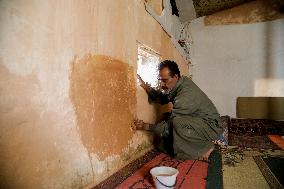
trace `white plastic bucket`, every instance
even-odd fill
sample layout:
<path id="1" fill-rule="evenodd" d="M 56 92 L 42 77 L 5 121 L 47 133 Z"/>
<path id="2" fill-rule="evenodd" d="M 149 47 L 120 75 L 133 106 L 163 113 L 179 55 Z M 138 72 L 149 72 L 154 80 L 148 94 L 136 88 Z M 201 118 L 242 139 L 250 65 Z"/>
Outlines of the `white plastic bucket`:
<path id="1" fill-rule="evenodd" d="M 172 189 L 176 185 L 177 177 L 177 176 L 179 172 L 177 169 L 170 167 L 162 166 L 160 167 L 155 167 L 150 170 L 150 172 L 153 178 L 155 185 L 156 188 L 159 189 Z"/>

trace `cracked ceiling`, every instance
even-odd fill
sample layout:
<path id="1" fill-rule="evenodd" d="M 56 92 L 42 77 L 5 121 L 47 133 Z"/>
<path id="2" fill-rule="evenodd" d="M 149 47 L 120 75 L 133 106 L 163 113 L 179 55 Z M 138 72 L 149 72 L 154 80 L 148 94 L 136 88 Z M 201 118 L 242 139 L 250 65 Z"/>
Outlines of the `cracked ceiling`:
<path id="1" fill-rule="evenodd" d="M 237 6 L 241 5 L 245 3 L 251 2 L 253 0 L 171 0 L 171 4 L 173 9 L 173 14 L 175 14 L 180 17 L 179 18 L 181 22 L 184 22 L 195 19 L 195 18 L 210 15 L 223 10 L 230 9 Z M 280 11 L 283 12 L 283 10 L 284 0 L 266 0 L 268 1 L 272 4 L 276 4 Z"/>

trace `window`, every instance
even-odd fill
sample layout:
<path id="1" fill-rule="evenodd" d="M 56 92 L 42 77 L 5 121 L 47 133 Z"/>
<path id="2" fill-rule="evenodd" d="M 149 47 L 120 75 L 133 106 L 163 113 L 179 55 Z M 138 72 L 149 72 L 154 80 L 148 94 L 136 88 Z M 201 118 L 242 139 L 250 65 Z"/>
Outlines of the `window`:
<path id="1" fill-rule="evenodd" d="M 138 50 L 137 69 L 137 74 L 139 74 L 143 80 L 151 85 L 151 87 L 157 88 L 158 86 L 158 64 L 159 64 L 161 60 L 161 56 L 157 53 L 148 47 L 138 42 Z"/>

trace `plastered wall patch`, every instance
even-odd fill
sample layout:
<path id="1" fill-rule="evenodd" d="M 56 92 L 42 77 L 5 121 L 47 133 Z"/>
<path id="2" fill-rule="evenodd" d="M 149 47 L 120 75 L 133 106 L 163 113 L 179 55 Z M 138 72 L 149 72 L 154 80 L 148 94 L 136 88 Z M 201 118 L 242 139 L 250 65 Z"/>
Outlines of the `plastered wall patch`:
<path id="1" fill-rule="evenodd" d="M 128 64 L 106 56 L 88 54 L 81 59 L 75 59 L 71 62 L 70 77 L 70 97 L 75 109 L 77 120 L 77 124 L 79 128 L 82 142 L 87 149 L 89 153 L 93 153 L 97 154 L 99 159 L 103 159 L 111 155 L 120 154 L 124 148 L 128 146 L 128 141 L 132 138 L 133 132 L 130 127 L 134 118 L 136 102 L 136 85 L 133 67 Z"/>

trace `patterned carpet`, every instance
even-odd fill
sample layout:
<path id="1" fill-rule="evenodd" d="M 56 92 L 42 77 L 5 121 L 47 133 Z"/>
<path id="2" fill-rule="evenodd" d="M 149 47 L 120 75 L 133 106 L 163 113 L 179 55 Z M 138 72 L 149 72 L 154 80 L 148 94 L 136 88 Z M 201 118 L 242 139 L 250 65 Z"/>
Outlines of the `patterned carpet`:
<path id="1" fill-rule="evenodd" d="M 249 148 L 260 149 L 281 149 L 276 144 L 271 141 L 267 135 L 263 135 L 257 136 L 258 135 L 252 136 L 249 134 L 243 134 L 239 135 L 235 134 L 229 134 L 229 145 L 234 146 L 238 146 L 242 148 L 251 147 Z"/>
<path id="2" fill-rule="evenodd" d="M 241 119 L 231 118 L 228 116 L 222 116 L 222 123 L 228 134 L 228 142 L 229 146 L 223 145 L 222 148 L 223 176 L 223 183 L 224 189 L 238 188 L 247 189 L 283 188 L 284 187 L 278 183 L 281 183 L 281 178 L 276 176 L 271 169 L 265 162 L 263 159 L 271 159 L 275 158 L 282 159 L 282 163 L 279 161 L 273 161 L 277 164 L 273 167 L 279 168 L 283 164 L 284 150 L 284 141 L 281 137 L 284 133 L 284 122 L 282 121 L 265 120 L 257 119 Z M 275 172 L 279 173 L 279 169 Z"/>
<path id="3" fill-rule="evenodd" d="M 158 166 L 168 166 L 173 167 L 179 170 L 179 172 L 175 189 L 183 189 L 198 188 L 200 189 L 205 188 L 209 189 L 214 188 L 222 188 L 222 167 L 220 149 L 218 146 L 213 152 L 209 159 L 210 163 L 202 161 L 194 160 L 184 160 L 186 161 L 177 160 L 163 153 L 160 153 L 155 150 L 148 153 L 144 156 L 132 163 L 127 166 L 106 180 L 95 187 L 94 189 L 110 188 L 123 189 L 154 189 L 154 183 L 152 177 L 150 173 L 151 168 Z"/>
<path id="4" fill-rule="evenodd" d="M 276 134 L 280 135 L 284 135 L 284 121 L 279 121 L 263 119 L 242 119 L 232 118 L 230 119 L 229 128 L 229 133 L 232 134 L 242 134 L 261 135 Z"/>
<path id="5" fill-rule="evenodd" d="M 270 139 L 268 135 L 276 134 L 279 135 L 284 135 L 284 121 L 279 121 L 260 119 L 240 119 L 232 118 L 227 120 L 228 134 L 228 140 L 229 145 L 234 146 L 238 146 L 243 148 L 247 147 L 259 149 L 282 149 L 277 145 Z"/>
<path id="6" fill-rule="evenodd" d="M 284 122 L 280 121 L 230 118 L 229 116 L 222 116 L 222 124 L 225 130 L 222 138 L 230 145 L 223 145 L 215 149 L 210 157 L 210 163 L 194 160 L 179 161 L 155 150 L 151 151 L 122 169 L 118 172 L 106 180 L 95 187 L 94 189 L 110 189 L 114 188 L 119 189 L 150 189 L 155 187 L 151 176 L 149 172 L 152 167 L 161 166 L 170 166 L 178 169 L 179 173 L 175 189 L 206 188 L 222 188 L 226 189 L 235 188 L 249 189 L 256 188 L 283 188 L 282 177 L 277 170 L 273 172 L 272 167 L 276 168 L 280 167 L 279 158 L 283 165 L 284 149 L 284 141 L 281 137 L 284 133 Z M 273 158 L 277 158 L 278 165 L 269 166 L 265 158 L 269 158 L 274 163 Z"/>
<path id="7" fill-rule="evenodd" d="M 271 188 L 275 188 L 280 189 L 284 188 L 284 177 L 283 173 L 284 167 L 284 157 L 273 157 L 259 156 L 255 156 L 254 159 L 263 175 L 270 186 Z"/>
<path id="8" fill-rule="evenodd" d="M 284 158 L 284 150 L 268 150 L 266 149 L 262 150 L 258 150 L 250 148 L 241 148 L 234 146 L 223 146 L 222 149 L 223 173 L 223 177 L 224 189 L 232 189 L 236 188 L 249 189 L 263 189 L 267 188 L 267 189 L 271 188 L 271 184 L 272 183 L 276 183 L 275 180 L 276 177 L 271 174 L 268 176 L 264 173 L 272 172 L 267 166 L 259 165 L 258 159 L 265 158 L 263 157 L 270 158 Z M 280 167 L 280 163 L 276 167 Z M 278 187 L 272 187 L 273 188 L 280 188 Z M 274 180 L 271 179 L 274 178 Z"/>
<path id="9" fill-rule="evenodd" d="M 116 187 L 116 189 L 120 189 L 129 188 L 133 189 L 148 188 L 155 188 L 153 182 L 152 177 L 149 172 L 150 172 L 151 168 L 159 166 L 167 166 L 175 168 L 179 170 L 179 173 L 177 179 L 176 188 L 191 188 L 195 186 L 198 188 L 205 188 L 206 184 L 206 180 L 208 164 L 207 163 L 195 160 L 178 161 L 162 153 L 146 164 L 132 175 L 132 176 L 126 179 L 123 183 Z"/>

